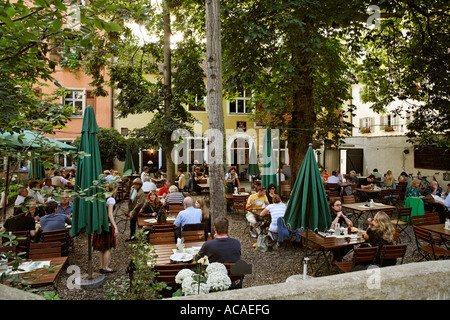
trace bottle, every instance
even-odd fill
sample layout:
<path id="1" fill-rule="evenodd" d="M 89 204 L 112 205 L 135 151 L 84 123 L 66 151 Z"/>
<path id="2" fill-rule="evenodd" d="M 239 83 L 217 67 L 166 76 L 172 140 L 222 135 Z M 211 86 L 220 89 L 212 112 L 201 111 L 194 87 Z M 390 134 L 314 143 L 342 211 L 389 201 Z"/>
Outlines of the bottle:
<path id="1" fill-rule="evenodd" d="M 370 201 L 369 206 L 373 208 L 375 205 L 373 199 L 370 199 Z"/>
<path id="2" fill-rule="evenodd" d="M 211 240 L 211 233 L 208 233 L 207 241 Z"/>
<path id="3" fill-rule="evenodd" d="M 335 225 L 335 235 L 340 235 L 340 225 L 341 224 L 337 223 Z"/>

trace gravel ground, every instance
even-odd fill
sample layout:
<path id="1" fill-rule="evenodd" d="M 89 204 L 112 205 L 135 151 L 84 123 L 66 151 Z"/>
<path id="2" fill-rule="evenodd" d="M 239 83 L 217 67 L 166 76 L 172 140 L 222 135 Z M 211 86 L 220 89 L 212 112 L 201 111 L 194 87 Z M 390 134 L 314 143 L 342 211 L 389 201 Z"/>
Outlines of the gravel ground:
<path id="1" fill-rule="evenodd" d="M 243 287 L 250 287 L 285 282 L 288 277 L 298 274 L 302 274 L 304 253 L 297 245 L 292 246 L 288 243 L 283 245 L 279 250 L 275 248 L 264 253 L 257 251 L 253 248 L 253 244 L 256 243 L 256 238 L 251 238 L 247 230 L 245 230 L 246 222 L 244 217 L 241 211 L 240 216 L 229 216 L 231 222 L 230 231 L 230 236 L 240 240 L 242 248 L 242 260 L 252 265 L 252 275 L 245 275 Z M 104 286 L 94 289 L 69 289 L 72 282 L 73 284 L 73 273 L 68 273 L 68 269 L 65 267 L 58 281 L 57 292 L 60 298 L 64 300 L 106 300 Z M 129 235 L 128 227 L 124 233 L 120 233 L 117 240 L 117 247 L 112 253 L 112 257 L 110 267 L 117 272 L 105 275 L 106 281 L 114 279 L 127 274 L 126 270 L 130 260 L 129 258 L 132 252 L 129 247 L 130 243 L 125 241 Z M 87 274 L 88 264 L 87 234 L 83 234 L 74 238 L 73 248 L 70 254 L 67 266 L 75 265 L 79 267 L 82 274 Z M 410 243 L 403 263 L 408 263 L 418 261 L 418 255 L 412 253 L 416 247 L 415 243 Z M 93 266 L 94 272 L 98 272 L 99 262 L 97 252 L 93 251 Z M 53 287 L 43 287 L 40 291 L 53 291 Z M 408 242 L 408 239 L 404 234 L 401 238 L 403 243 Z M 410 226 L 407 231 L 411 235 L 413 240 L 412 229 Z M 334 268 L 331 272 L 334 274 L 338 272 Z M 351 253 L 344 258 L 346 259 L 350 258 Z M 311 256 L 312 261 L 314 261 L 312 254 Z"/>

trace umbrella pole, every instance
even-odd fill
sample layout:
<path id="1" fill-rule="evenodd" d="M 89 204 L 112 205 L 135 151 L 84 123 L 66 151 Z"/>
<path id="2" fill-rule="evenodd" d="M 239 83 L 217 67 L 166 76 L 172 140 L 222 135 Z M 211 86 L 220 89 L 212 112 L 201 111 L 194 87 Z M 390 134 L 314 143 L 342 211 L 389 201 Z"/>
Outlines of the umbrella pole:
<path id="1" fill-rule="evenodd" d="M 3 217 L 4 221 L 6 221 L 7 211 L 8 202 L 7 200 L 9 192 L 9 182 L 10 164 L 10 158 L 11 157 L 7 156 L 7 166 L 5 180 L 5 200 L 3 213 Z"/>
<path id="2" fill-rule="evenodd" d="M 91 240 L 91 234 L 88 234 L 88 279 L 91 280 L 92 280 L 92 257 Z"/>

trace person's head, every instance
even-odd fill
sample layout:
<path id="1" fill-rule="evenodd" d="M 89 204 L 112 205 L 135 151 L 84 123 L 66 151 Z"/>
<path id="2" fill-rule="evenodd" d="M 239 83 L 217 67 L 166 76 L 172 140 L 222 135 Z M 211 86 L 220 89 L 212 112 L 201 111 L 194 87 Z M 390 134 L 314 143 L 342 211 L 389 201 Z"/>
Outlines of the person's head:
<path id="1" fill-rule="evenodd" d="M 178 186 L 173 185 L 171 187 L 170 185 L 168 192 L 169 190 L 169 194 L 170 193 L 178 192 L 179 191 L 177 187 Z"/>
<path id="2" fill-rule="evenodd" d="M 178 174 L 180 175 L 183 174 L 183 171 L 180 167 L 178 170 Z"/>
<path id="3" fill-rule="evenodd" d="M 214 222 L 214 229 L 217 235 L 225 235 L 228 233 L 229 227 L 229 223 L 228 219 L 224 216 L 220 216 L 216 218 Z"/>
<path id="4" fill-rule="evenodd" d="M 169 180 L 166 180 L 164 185 L 167 190 L 169 191 L 170 189 L 171 184 Z"/>
<path id="5" fill-rule="evenodd" d="M 378 172 L 378 170 L 379 169 L 375 168 L 374 167 L 373 172 Z"/>
<path id="6" fill-rule="evenodd" d="M 183 201 L 183 203 L 185 208 L 192 207 L 193 205 L 193 199 L 190 197 L 186 197 Z"/>
<path id="7" fill-rule="evenodd" d="M 338 199 L 333 199 L 330 204 L 331 210 L 332 210 L 332 214 L 336 215 L 338 211 L 339 212 L 342 211 L 342 202 Z"/>
<path id="8" fill-rule="evenodd" d="M 34 197 L 30 196 L 26 196 L 23 203 L 21 204 L 22 208 L 22 212 L 26 212 L 26 214 L 34 214 L 36 210 L 36 205 Z"/>
<path id="9" fill-rule="evenodd" d="M 270 184 L 268 188 L 269 189 L 269 193 L 272 194 L 274 194 L 276 190 L 276 188 L 274 184 Z"/>
<path id="10" fill-rule="evenodd" d="M 353 170 L 351 171 L 350 172 L 350 176 L 352 177 L 358 175 L 355 173 L 357 172 Z"/>
<path id="11" fill-rule="evenodd" d="M 431 187 L 435 189 L 437 189 L 439 187 L 438 182 L 433 180 L 431 183 Z"/>
<path id="12" fill-rule="evenodd" d="M 393 226 L 390 218 L 385 212 L 381 211 L 378 211 L 373 220 L 373 228 L 381 231 L 383 235 L 383 239 L 384 239 L 390 242 L 392 241 L 394 236 L 395 230 L 394 226 Z"/>
<path id="13" fill-rule="evenodd" d="M 22 196 L 24 197 L 28 196 L 28 192 L 27 188 L 23 187 L 21 187 L 17 190 L 17 194 Z"/>
<path id="14" fill-rule="evenodd" d="M 30 181 L 29 184 L 29 188 L 32 189 L 39 188 L 40 184 L 39 181 L 33 180 L 34 181 Z"/>
<path id="15" fill-rule="evenodd" d="M 204 203 L 203 199 L 199 198 L 197 199 L 196 200 L 194 204 L 194 207 L 198 209 L 203 209 L 204 205 Z"/>
<path id="16" fill-rule="evenodd" d="M 230 172 L 231 175 L 233 175 L 237 172 L 236 171 L 235 167 L 231 167 L 229 172 Z"/>
<path id="17" fill-rule="evenodd" d="M 144 167 L 143 170 L 143 171 L 147 173 L 149 169 L 148 167 Z"/>
<path id="18" fill-rule="evenodd" d="M 368 176 L 367 181 L 370 182 L 374 182 L 375 180 L 375 176 L 372 174 Z"/>
<path id="19" fill-rule="evenodd" d="M 400 176 L 407 177 L 408 176 L 406 172 L 402 172 L 400 175 Z"/>
<path id="20" fill-rule="evenodd" d="M 110 175 L 110 171 L 108 170 L 104 170 L 103 174 L 105 175 L 103 176 L 107 176 Z"/>
<path id="21" fill-rule="evenodd" d="M 53 214 L 57 212 L 58 208 L 58 203 L 55 201 L 50 201 L 45 204 L 45 208 L 46 214 Z"/>
<path id="22" fill-rule="evenodd" d="M 135 189 L 137 190 L 142 187 L 143 183 L 141 179 L 139 178 L 135 178 L 137 179 L 134 179 L 132 184 Z"/>
<path id="23" fill-rule="evenodd" d="M 153 190 L 154 191 L 150 191 L 147 196 L 147 201 L 152 203 L 159 204 L 160 201 L 158 195 L 157 197 L 157 192 Z"/>
<path id="24" fill-rule="evenodd" d="M 200 171 L 200 167 L 196 166 L 198 167 L 195 167 L 194 171 L 195 169 L 195 172 L 199 173 Z"/>
<path id="25" fill-rule="evenodd" d="M 262 197 L 263 196 L 266 194 L 266 187 L 262 185 L 259 185 L 257 188 L 257 190 L 258 196 Z"/>
<path id="26" fill-rule="evenodd" d="M 57 170 L 54 171 L 54 176 L 59 176 L 60 174 L 61 173 Z"/>
<path id="27" fill-rule="evenodd" d="M 279 203 L 281 202 L 281 198 L 280 195 L 276 194 L 275 194 L 272 199 L 272 202 L 275 203 Z"/>
<path id="28" fill-rule="evenodd" d="M 414 179 L 411 184 L 411 187 L 415 189 L 415 188 L 419 188 L 420 184 L 421 181 L 418 179 Z"/>
<path id="29" fill-rule="evenodd" d="M 336 170 L 333 170 L 332 173 L 333 176 L 337 176 L 338 172 L 337 174 Z"/>
<path id="30" fill-rule="evenodd" d="M 60 197 L 61 205 L 63 206 L 67 206 L 69 204 L 69 200 L 70 200 L 68 195 L 65 193 L 63 193 Z"/>
<path id="31" fill-rule="evenodd" d="M 450 183 L 448 184 L 447 185 L 447 191 L 450 192 Z"/>

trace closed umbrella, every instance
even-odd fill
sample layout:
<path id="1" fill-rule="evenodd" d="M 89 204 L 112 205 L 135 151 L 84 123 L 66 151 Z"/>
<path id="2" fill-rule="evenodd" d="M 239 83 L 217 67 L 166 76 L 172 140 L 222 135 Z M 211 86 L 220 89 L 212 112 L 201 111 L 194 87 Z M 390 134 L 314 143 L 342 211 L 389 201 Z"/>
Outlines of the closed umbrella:
<path id="1" fill-rule="evenodd" d="M 303 161 L 295 182 L 284 217 L 285 222 L 290 230 L 295 230 L 299 228 L 304 228 L 312 230 L 324 231 L 330 227 L 332 220 L 325 190 L 311 144 Z"/>
<path id="2" fill-rule="evenodd" d="M 72 237 L 84 232 L 88 234 L 88 252 L 89 256 L 88 260 L 89 268 L 88 266 L 89 280 L 92 276 L 91 237 L 94 232 L 100 234 L 104 231 L 109 231 L 107 210 L 105 201 L 98 200 L 104 195 L 100 188 L 94 187 L 94 181 L 99 179 L 99 175 L 103 173 L 101 165 L 101 161 L 97 136 L 99 129 L 97 125 L 94 110 L 91 105 L 85 109 L 82 127 L 80 143 L 78 151 L 83 152 L 90 155 L 79 158 L 78 157 L 74 190 L 78 192 L 83 192 L 83 197 L 76 197 L 73 202 L 72 225 Z"/>
<path id="3" fill-rule="evenodd" d="M 59 151 L 69 151 L 71 150 L 76 151 L 76 147 L 72 146 L 60 141 L 46 137 L 38 133 L 28 130 L 24 130 L 20 133 L 15 132 L 13 133 L 5 132 L 0 134 L 0 146 L 2 145 L 11 147 L 17 150 L 23 150 L 23 148 L 38 149 L 43 149 Z"/>
<path id="4" fill-rule="evenodd" d="M 37 155 L 36 154 L 31 163 L 30 168 L 28 172 L 28 179 L 35 178 L 33 179 L 39 180 L 43 180 L 46 176 L 45 170 L 41 160 L 39 156 Z"/>
<path id="5" fill-rule="evenodd" d="M 126 158 L 125 162 L 124 169 L 123 168 L 124 173 L 128 171 L 130 169 L 132 174 L 136 171 L 135 168 L 133 159 L 131 150 L 129 149 L 127 149 L 126 152 Z"/>
<path id="6" fill-rule="evenodd" d="M 275 158 L 273 155 L 271 129 L 267 128 L 264 136 L 263 143 L 263 160 L 261 176 L 261 184 L 266 187 L 266 190 L 269 190 L 269 184 L 273 184 L 277 187 L 276 168 L 276 163 Z"/>
<path id="7" fill-rule="evenodd" d="M 251 176 L 258 176 L 260 172 L 259 169 L 257 161 L 257 157 L 256 153 L 255 146 L 253 143 L 250 152 L 249 159 L 248 174 Z"/>

